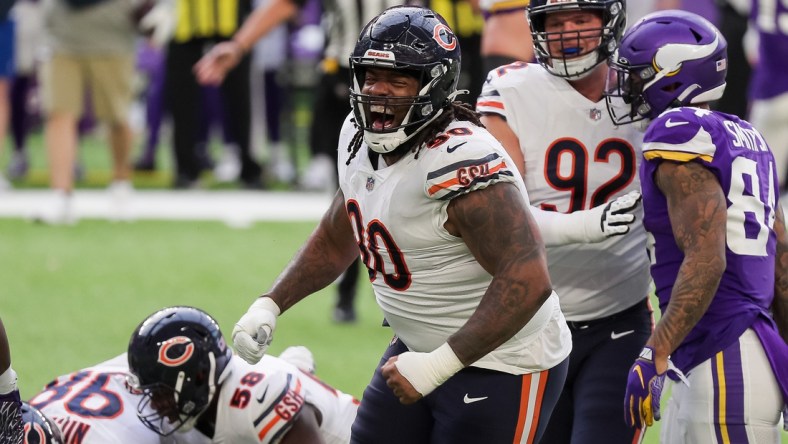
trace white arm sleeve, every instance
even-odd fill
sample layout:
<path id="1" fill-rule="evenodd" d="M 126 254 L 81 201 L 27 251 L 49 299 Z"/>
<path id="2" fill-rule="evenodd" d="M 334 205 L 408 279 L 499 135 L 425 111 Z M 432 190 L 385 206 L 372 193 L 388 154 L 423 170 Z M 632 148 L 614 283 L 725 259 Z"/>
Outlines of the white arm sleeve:
<path id="1" fill-rule="evenodd" d="M 544 242 L 547 247 L 559 246 L 574 243 L 588 243 L 590 238 L 588 226 L 590 216 L 587 214 L 593 210 L 568 213 L 561 213 L 543 210 L 533 205 L 530 209 L 538 225 Z M 598 226 L 599 218 L 595 217 Z M 602 232 L 598 228 L 597 232 Z M 607 237 L 603 237 L 600 241 Z"/>
<path id="2" fill-rule="evenodd" d="M 632 191 L 609 202 L 587 210 L 570 213 L 561 213 L 543 210 L 531 205 L 531 211 L 538 225 L 546 247 L 557 246 L 573 243 L 593 243 L 600 242 L 612 236 L 623 235 L 629 232 L 629 227 L 636 219 L 632 212 L 637 206 L 641 198 L 641 193 L 637 191 Z"/>

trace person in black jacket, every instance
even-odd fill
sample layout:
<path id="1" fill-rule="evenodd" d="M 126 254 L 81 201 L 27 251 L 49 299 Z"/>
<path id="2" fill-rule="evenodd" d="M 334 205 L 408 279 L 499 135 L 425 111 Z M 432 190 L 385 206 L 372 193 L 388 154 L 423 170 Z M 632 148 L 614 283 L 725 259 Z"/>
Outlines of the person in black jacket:
<path id="1" fill-rule="evenodd" d="M 167 105 L 171 112 L 173 121 L 173 144 L 175 152 L 176 168 L 175 188 L 190 188 L 196 185 L 203 167 L 197 148 L 197 137 L 200 118 L 200 86 L 192 70 L 195 63 L 215 45 L 228 41 L 253 10 L 251 0 L 213 0 L 209 2 L 191 0 L 185 3 L 188 7 L 178 9 L 177 25 L 167 48 L 165 91 Z M 246 50 L 222 80 L 216 84 L 221 86 L 224 109 L 232 114 L 232 119 L 227 119 L 229 136 L 238 144 L 241 166 L 240 179 L 243 187 L 255 189 L 263 188 L 262 167 L 252 158 L 250 144 L 251 107 L 250 80 L 251 60 Z"/>

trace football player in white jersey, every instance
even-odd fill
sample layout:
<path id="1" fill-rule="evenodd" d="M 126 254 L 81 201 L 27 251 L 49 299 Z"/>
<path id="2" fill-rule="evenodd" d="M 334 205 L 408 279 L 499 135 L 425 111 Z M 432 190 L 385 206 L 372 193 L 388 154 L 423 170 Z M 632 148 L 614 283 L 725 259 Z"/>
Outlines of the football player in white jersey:
<path id="1" fill-rule="evenodd" d="M 351 426 L 359 404 L 352 396 L 335 389 L 283 359 L 269 356 L 252 366 L 235 356 L 226 344 L 218 325 L 207 313 L 192 307 L 170 307 L 155 312 L 144 320 L 133 333 L 128 348 L 129 386 L 141 392 L 141 400 L 136 410 L 142 425 L 164 437 L 174 437 L 179 441 L 193 433 L 201 436 L 197 441 L 189 437 L 186 442 L 233 443 L 349 443 Z"/>
<path id="2" fill-rule="evenodd" d="M 123 354 L 100 364 L 57 378 L 31 399 L 30 404 L 34 410 L 39 410 L 51 419 L 62 438 L 46 438 L 53 440 L 45 442 L 72 444 L 141 444 L 182 443 L 195 444 L 212 442 L 206 436 L 195 430 L 163 437 L 146 427 L 137 417 L 137 408 L 142 398 L 142 391 L 131 389 L 127 383 L 129 373 L 127 353 Z M 289 347 L 281 354 L 279 359 L 271 357 L 263 365 L 279 369 L 279 361 L 284 360 L 308 372 L 314 369 L 314 363 L 310 352 L 303 347 Z M 49 437 L 48 433 L 27 428 L 26 432 Z M 143 413 L 144 417 L 154 412 L 149 409 Z M 25 422 L 30 422 L 35 415 L 31 415 Z M 26 412 L 23 406 L 23 420 Z"/>
<path id="3" fill-rule="evenodd" d="M 127 383 L 128 371 L 128 361 L 125 353 L 96 365 L 57 378 L 29 400 L 29 404 L 43 413 L 60 429 L 63 444 L 153 444 L 183 442 L 200 443 L 198 433 L 177 441 L 173 438 L 163 439 L 157 434 L 147 428 L 137 417 L 136 408 L 142 398 L 140 392 L 131 391 Z"/>
<path id="4" fill-rule="evenodd" d="M 352 432 L 353 443 L 532 442 L 539 437 L 563 384 L 572 339 L 548 276 L 542 239 L 529 210 L 525 187 L 502 146 L 481 126 L 474 111 L 455 102 L 461 51 L 456 37 L 442 17 L 427 8 L 404 6 L 389 8 L 364 27 L 351 58 L 353 112 L 342 127 L 338 160 L 340 191 L 313 234 L 266 295 L 256 300 L 232 332 L 237 353 L 247 361 L 256 362 L 266 351 L 279 314 L 307 296 L 331 284 L 359 254 L 369 271 L 376 299 L 395 334 L 364 394 Z"/>
<path id="5" fill-rule="evenodd" d="M 607 57 L 616 47 L 625 27 L 625 0 L 532 0 L 527 10 L 538 64 L 516 63 L 500 67 L 490 72 L 476 107 L 488 129 L 503 144 L 525 182 L 532 204 L 546 210 L 562 213 L 573 213 L 600 205 L 639 187 L 637 168 L 640 158 L 642 135 L 633 127 L 616 127 L 607 113 L 603 95 L 608 70 Z M 629 368 L 651 332 L 652 320 L 648 297 L 650 279 L 641 209 L 629 235 L 610 239 L 598 244 L 548 247 L 547 254 L 550 275 L 572 334 L 573 346 L 566 383 L 543 440 L 547 443 L 578 443 L 593 442 L 603 436 L 606 443 L 631 443 L 640 439 L 642 432 L 628 427 L 621 422 L 621 397 L 624 393 Z"/>

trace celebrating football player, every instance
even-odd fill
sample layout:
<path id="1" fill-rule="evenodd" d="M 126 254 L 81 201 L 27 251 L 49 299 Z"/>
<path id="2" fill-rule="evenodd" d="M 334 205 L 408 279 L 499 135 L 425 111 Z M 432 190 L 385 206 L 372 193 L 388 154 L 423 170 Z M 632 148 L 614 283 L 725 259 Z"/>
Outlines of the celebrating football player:
<path id="1" fill-rule="evenodd" d="M 216 321 L 206 313 L 193 307 L 171 307 L 157 311 L 142 321 L 132 335 L 128 348 L 129 384 L 142 395 L 136 412 L 144 425 L 158 435 L 174 437 L 180 442 L 184 434 L 200 434 L 202 442 L 187 438 L 185 442 L 244 443 L 348 443 L 358 404 L 352 396 L 342 393 L 316 378 L 308 371 L 314 369 L 310 353 L 305 359 L 303 353 L 291 354 L 291 362 L 302 363 L 303 370 L 282 359 L 268 356 L 253 366 L 234 355 L 227 345 Z"/>
<path id="2" fill-rule="evenodd" d="M 617 128 L 607 114 L 603 95 L 608 68 L 607 57 L 615 48 L 624 30 L 626 13 L 624 0 L 576 1 L 531 0 L 527 13 L 537 63 L 518 62 L 492 69 L 477 104 L 484 124 L 505 147 L 525 181 L 532 205 L 561 214 L 576 215 L 640 188 L 637 172 L 642 136 L 635 128 Z M 650 334 L 652 322 L 651 309 L 648 303 L 649 279 L 645 232 L 639 215 L 630 235 L 610 238 L 599 244 L 578 244 L 549 247 L 547 251 L 549 272 L 571 331 L 573 344 L 566 383 L 543 439 L 545 443 L 588 443 L 604 437 L 606 443 L 630 443 L 638 440 L 641 431 L 625 427 L 613 412 L 621 412 L 620 400 L 624 393 L 627 371 Z"/>
<path id="3" fill-rule="evenodd" d="M 525 187 L 500 144 L 480 125 L 476 112 L 455 102 L 461 51 L 456 37 L 443 18 L 427 8 L 402 6 L 387 9 L 363 28 L 351 58 L 353 112 L 344 123 L 339 141 L 339 192 L 313 234 L 266 295 L 256 300 L 232 332 L 237 353 L 252 363 L 261 358 L 272 337 L 278 315 L 302 299 L 332 283 L 359 254 L 367 267 L 378 303 L 395 334 L 363 396 L 351 436 L 354 443 L 421 443 L 440 435 L 442 442 L 516 442 L 538 438 L 564 381 L 570 347 L 570 335 L 548 277 L 542 239 L 530 213 Z"/>
<path id="4" fill-rule="evenodd" d="M 608 109 L 617 122 L 648 121 L 643 148 L 644 161 L 640 172 L 644 202 L 644 224 L 649 233 L 650 266 L 663 315 L 629 373 L 624 406 L 626 422 L 634 426 L 660 419 L 660 399 L 666 374 L 675 380 L 685 374 L 688 381 L 674 383 L 662 427 L 660 443 L 752 442 L 779 442 L 779 415 L 788 397 L 788 238 L 783 210 L 778 202 L 777 164 L 769 146 L 755 127 L 738 117 L 709 110 L 709 103 L 722 97 L 728 65 L 726 40 L 712 24 L 697 15 L 676 9 L 647 15 L 624 35 L 618 52 L 611 58 L 615 71 L 609 86 Z"/>

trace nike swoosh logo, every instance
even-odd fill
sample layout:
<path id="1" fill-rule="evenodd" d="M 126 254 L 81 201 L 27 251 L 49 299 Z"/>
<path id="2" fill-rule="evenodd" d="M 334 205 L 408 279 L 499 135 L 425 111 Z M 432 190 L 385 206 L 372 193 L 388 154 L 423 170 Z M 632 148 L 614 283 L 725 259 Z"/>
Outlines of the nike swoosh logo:
<path id="1" fill-rule="evenodd" d="M 628 335 L 634 333 L 634 330 L 629 330 L 619 333 L 614 332 L 616 331 L 611 332 L 611 339 L 615 340 Z"/>
<path id="2" fill-rule="evenodd" d="M 642 387 L 645 387 L 644 379 L 643 378 L 642 371 L 639 365 L 634 368 L 633 372 L 637 373 L 639 377 L 641 384 Z"/>
<path id="3" fill-rule="evenodd" d="M 487 396 L 483 397 L 477 397 L 473 398 L 469 397 L 467 393 L 466 393 L 463 399 L 463 400 L 465 404 L 469 404 L 487 399 L 488 398 Z"/>
<path id="4" fill-rule="evenodd" d="M 448 153 L 453 153 L 456 149 L 467 143 L 468 142 L 464 142 L 451 147 L 446 148 Z"/>
<path id="5" fill-rule="evenodd" d="M 267 386 L 265 390 L 262 394 L 257 400 L 258 402 L 263 403 L 265 398 L 265 396 L 267 393 L 268 388 Z"/>
<path id="6" fill-rule="evenodd" d="M 665 124 L 666 129 L 667 128 L 669 128 L 685 125 L 690 123 L 688 122 L 675 122 L 668 119 Z"/>

